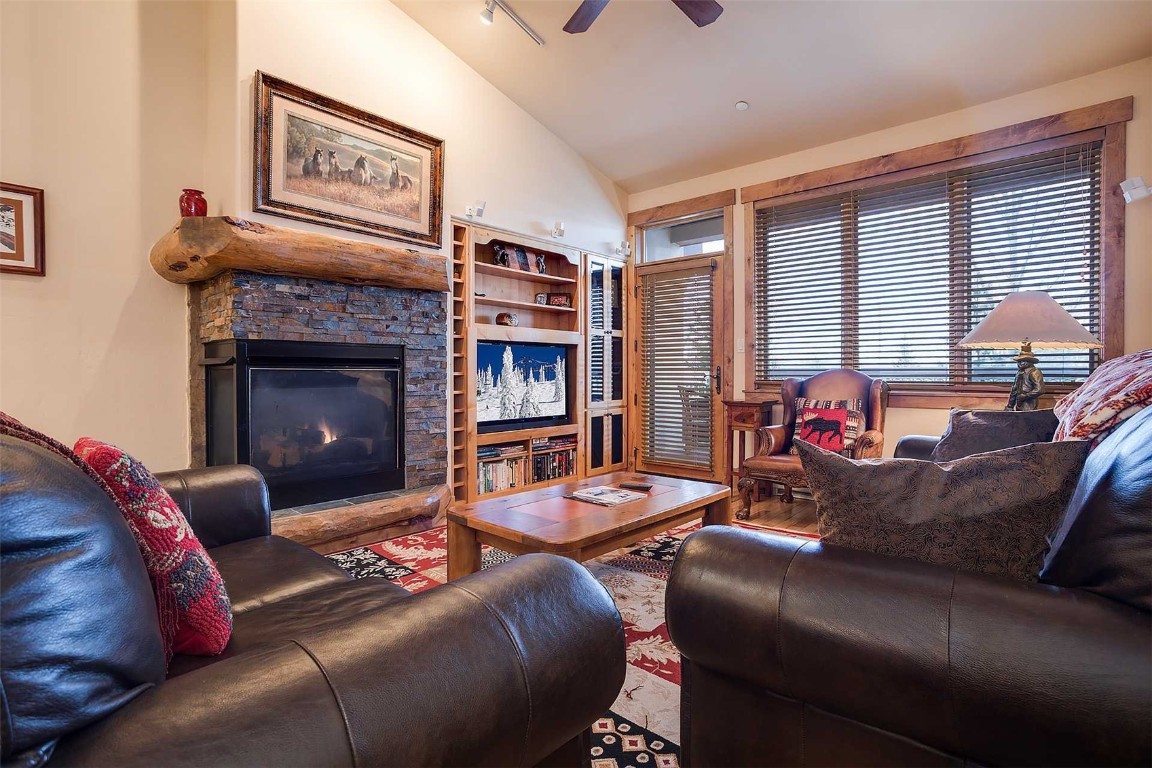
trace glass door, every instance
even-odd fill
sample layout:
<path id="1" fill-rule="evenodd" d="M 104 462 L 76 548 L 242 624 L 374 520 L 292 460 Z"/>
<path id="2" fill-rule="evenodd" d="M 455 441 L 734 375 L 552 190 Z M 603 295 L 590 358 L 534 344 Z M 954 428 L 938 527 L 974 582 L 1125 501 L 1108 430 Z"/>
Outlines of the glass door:
<path id="1" fill-rule="evenodd" d="M 725 468 L 721 450 L 723 434 L 721 362 L 722 344 L 715 342 L 723 337 L 716 325 L 720 316 L 723 258 L 705 255 L 643 264 L 636 266 L 638 331 L 636 470 L 703 479 L 721 480 Z"/>

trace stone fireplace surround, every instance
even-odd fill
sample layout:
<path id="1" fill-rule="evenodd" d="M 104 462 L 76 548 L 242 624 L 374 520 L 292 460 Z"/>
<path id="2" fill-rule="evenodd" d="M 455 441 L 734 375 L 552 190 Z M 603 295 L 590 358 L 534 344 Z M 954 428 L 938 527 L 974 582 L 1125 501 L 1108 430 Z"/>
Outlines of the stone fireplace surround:
<path id="1" fill-rule="evenodd" d="M 427 487 L 445 483 L 447 472 L 447 294 L 440 292 L 401 288 L 363 286 L 319 280 L 229 270 L 213 278 L 189 286 L 191 444 L 192 466 L 204 466 L 206 460 L 204 371 L 201 364 L 204 342 L 238 339 L 289 340 L 323 343 L 399 344 L 405 347 L 405 488 L 416 494 L 427 493 Z"/>

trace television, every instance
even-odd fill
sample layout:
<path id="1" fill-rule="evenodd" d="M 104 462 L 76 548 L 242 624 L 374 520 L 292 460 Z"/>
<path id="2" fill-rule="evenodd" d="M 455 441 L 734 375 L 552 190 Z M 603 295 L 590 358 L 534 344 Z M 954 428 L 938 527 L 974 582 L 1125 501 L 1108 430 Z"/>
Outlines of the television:
<path id="1" fill-rule="evenodd" d="M 571 379 L 569 347 L 549 344 L 477 341 L 476 396 L 477 430 L 482 433 L 565 424 L 569 423 L 569 383 Z"/>

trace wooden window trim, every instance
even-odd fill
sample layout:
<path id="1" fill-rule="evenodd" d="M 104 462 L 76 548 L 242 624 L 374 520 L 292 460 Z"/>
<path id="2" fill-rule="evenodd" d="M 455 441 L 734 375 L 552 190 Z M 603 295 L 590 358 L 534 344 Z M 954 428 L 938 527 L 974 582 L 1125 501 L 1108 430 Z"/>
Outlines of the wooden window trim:
<path id="1" fill-rule="evenodd" d="M 1133 115 L 1134 96 L 1115 100 L 958 138 L 855 162 L 744 187 L 740 191 L 742 202 L 756 201 L 835 185 L 927 166 L 1015 146 L 1033 143 L 1066 135 L 1130 121 Z"/>
<path id="2" fill-rule="evenodd" d="M 701 213 L 728 208 L 736 204 L 736 189 L 723 191 L 629 213 L 626 224 L 630 227 L 643 227 Z"/>
<path id="3" fill-rule="evenodd" d="M 1126 178 L 1126 123 L 1132 119 L 1134 98 L 1129 97 L 891 154 L 745 187 L 739 191 L 745 210 L 745 398 L 754 401 L 779 395 L 779 382 L 756 382 L 755 313 L 754 309 L 755 217 L 757 208 L 821 197 L 849 190 L 867 188 L 924 175 L 1025 156 L 1093 140 L 1103 140 L 1101 184 L 1101 360 L 1107 360 L 1124 354 L 1125 205 L 1119 183 Z M 1002 408 L 1011 385 L 960 386 L 956 385 L 929 387 L 912 383 L 891 382 L 891 407 L 941 409 L 951 407 Z M 1052 385 L 1040 403 L 1046 407 L 1075 386 Z"/>

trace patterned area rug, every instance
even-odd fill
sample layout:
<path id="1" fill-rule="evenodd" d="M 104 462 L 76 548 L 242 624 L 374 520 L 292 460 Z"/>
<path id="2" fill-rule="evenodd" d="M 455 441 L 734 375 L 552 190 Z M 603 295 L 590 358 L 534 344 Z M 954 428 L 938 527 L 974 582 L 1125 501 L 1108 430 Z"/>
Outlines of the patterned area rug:
<path id="1" fill-rule="evenodd" d="M 679 765 L 680 722 L 679 717 L 680 656 L 668 636 L 664 616 L 664 596 L 671 565 L 683 539 L 699 525 L 695 524 L 671 530 L 667 533 L 585 563 L 589 570 L 611 593 L 624 620 L 628 667 L 623 689 L 610 710 L 593 725 L 592 768 L 672 768 Z M 356 578 L 383 577 L 415 593 L 446 582 L 446 531 L 443 527 L 328 556 Z M 484 546 L 482 566 L 486 568 L 513 558 L 511 554 Z"/>

